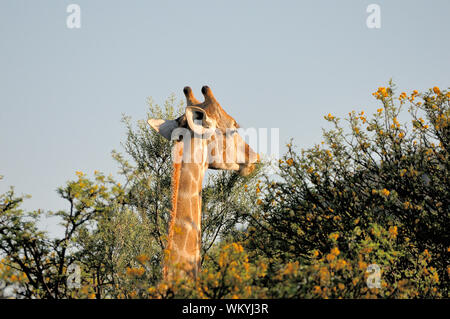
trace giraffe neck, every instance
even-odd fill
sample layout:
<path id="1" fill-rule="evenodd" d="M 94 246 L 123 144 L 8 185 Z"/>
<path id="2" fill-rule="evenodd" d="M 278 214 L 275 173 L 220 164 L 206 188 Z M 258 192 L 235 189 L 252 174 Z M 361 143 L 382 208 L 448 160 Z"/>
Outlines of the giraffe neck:
<path id="1" fill-rule="evenodd" d="M 167 249 L 168 254 L 164 269 L 164 276 L 167 278 L 174 275 L 174 273 L 180 271 L 196 277 L 200 266 L 201 232 L 201 193 L 203 177 L 206 170 L 206 164 L 203 160 L 199 163 L 181 162 L 174 161 L 174 167 L 172 185 L 172 212 L 171 221 L 169 227 L 169 233 Z M 177 142 L 174 147 L 174 156 L 183 156 L 183 142 Z"/>

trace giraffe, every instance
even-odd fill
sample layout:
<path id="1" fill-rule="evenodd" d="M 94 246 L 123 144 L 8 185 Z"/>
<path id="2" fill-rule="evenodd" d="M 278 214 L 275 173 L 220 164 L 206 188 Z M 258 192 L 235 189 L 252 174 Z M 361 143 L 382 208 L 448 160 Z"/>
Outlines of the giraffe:
<path id="1" fill-rule="evenodd" d="M 245 176 L 251 173 L 255 167 L 255 163 L 259 162 L 259 155 L 250 148 L 236 130 L 240 127 L 235 120 L 224 111 L 208 86 L 203 86 L 201 90 L 204 97 L 204 102 L 198 101 L 194 96 L 191 87 L 185 87 L 183 91 L 186 98 L 186 106 L 185 113 L 175 120 L 149 119 L 148 124 L 166 139 L 175 141 L 172 151 L 173 166 L 172 185 L 172 207 L 168 238 L 166 249 L 166 259 L 164 263 L 163 272 L 165 279 L 174 278 L 175 275 L 197 277 L 200 267 L 201 255 L 201 200 L 202 182 L 207 169 L 217 169 L 234 170 Z"/>

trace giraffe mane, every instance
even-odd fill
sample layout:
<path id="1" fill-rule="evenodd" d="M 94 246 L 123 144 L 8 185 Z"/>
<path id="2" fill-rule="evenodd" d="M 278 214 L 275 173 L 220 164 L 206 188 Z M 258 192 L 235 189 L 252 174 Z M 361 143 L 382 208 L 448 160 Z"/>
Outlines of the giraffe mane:
<path id="1" fill-rule="evenodd" d="M 164 278 L 168 279 L 168 261 L 170 260 L 170 256 L 172 248 L 174 230 L 177 211 L 177 201 L 179 186 L 181 170 L 181 160 L 176 160 L 178 156 L 183 156 L 183 142 L 176 142 L 174 149 L 173 166 L 173 171 L 171 185 L 172 201 L 171 218 L 169 224 L 169 229 L 167 245 L 166 252 L 167 256 L 165 257 L 167 258 L 163 268 L 163 274 Z M 176 153 L 178 149 L 178 155 Z"/>

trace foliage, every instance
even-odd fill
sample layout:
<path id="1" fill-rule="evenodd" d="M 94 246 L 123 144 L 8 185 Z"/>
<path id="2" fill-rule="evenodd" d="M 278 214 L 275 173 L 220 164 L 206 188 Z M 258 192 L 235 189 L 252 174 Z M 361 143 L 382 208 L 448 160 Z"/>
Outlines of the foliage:
<path id="1" fill-rule="evenodd" d="M 4 257 L 0 263 L 0 297 L 49 298 L 448 298 L 450 268 L 449 211 L 449 137 L 450 93 L 435 87 L 422 94 L 416 91 L 396 95 L 394 85 L 390 82 L 388 87 L 380 87 L 373 95 L 381 107 L 370 115 L 352 110 L 344 120 L 328 114 L 325 118 L 333 128 L 324 131 L 324 141 L 319 145 L 299 151 L 290 143 L 279 163 L 279 176 L 263 176 L 263 169 L 246 178 L 222 170 L 206 177 L 202 194 L 202 271 L 196 280 L 181 277 L 168 281 L 162 279 L 161 270 L 171 206 L 171 144 L 149 128 L 145 121 L 138 121 L 136 128 L 128 117 L 123 118 L 128 133 L 123 145 L 126 155 L 113 151 L 112 155 L 119 165 L 119 181 L 96 171 L 91 178 L 81 172 L 57 192 L 68 202 L 68 210 L 56 212 L 24 212 L 19 207 L 26 196 L 16 196 L 13 189 L 0 196 L 0 252 Z M 148 118 L 174 118 L 182 112 L 182 106 L 172 95 L 161 108 L 150 100 Z M 52 239 L 35 225 L 45 215 L 58 216 L 65 231 L 62 238 Z M 69 267 L 76 264 L 81 268 L 80 288 L 68 288 Z M 401 117 L 410 117 L 402 123 Z"/>
<path id="2" fill-rule="evenodd" d="M 0 287 L 5 295 L 9 292 L 17 297 L 36 298 L 131 298 L 148 296 L 148 288 L 159 283 L 162 276 L 161 268 L 170 216 L 171 196 L 171 143 L 149 128 L 146 119 L 154 117 L 172 119 L 181 113 L 183 106 L 171 95 L 162 108 L 149 99 L 149 111 L 145 121 L 138 121 L 135 129 L 129 117 L 124 116 L 123 121 L 127 129 L 127 137 L 123 144 L 127 157 L 114 150 L 112 155 L 119 165 L 120 184 L 111 175 L 107 177 L 102 173 L 95 170 L 92 179 L 82 172 L 76 172 L 76 179 L 68 182 L 65 186 L 58 189 L 58 194 L 67 201 L 69 209 L 56 212 L 23 212 L 19 207 L 25 197 L 16 197 L 13 190 L 0 196 L 0 253 L 7 257 L 2 261 L 0 272 Z M 203 256 L 207 254 L 214 243 L 233 235 L 243 221 L 242 217 L 252 200 L 240 191 L 245 183 L 252 185 L 256 173 L 246 179 L 231 172 L 218 172 L 207 177 L 202 194 L 203 206 L 202 228 Z M 64 238 L 53 239 L 37 228 L 37 221 L 48 216 L 58 216 L 64 229 Z M 70 266 L 76 265 L 81 271 L 80 289 L 70 289 L 67 284 Z"/>
<path id="3" fill-rule="evenodd" d="M 334 127 L 324 133 L 324 141 L 319 145 L 297 153 L 289 143 L 288 151 L 279 162 L 281 182 L 267 181 L 261 191 L 260 209 L 251 218 L 246 246 L 256 256 L 266 256 L 270 263 L 266 286 L 280 286 L 280 290 L 273 290 L 274 296 L 339 297 L 448 297 L 449 277 L 449 211 L 450 203 L 449 184 L 449 93 L 440 91 L 437 87 L 423 94 L 414 91 L 409 95 L 403 92 L 397 97 L 394 93 L 394 87 L 391 83 L 388 88 L 381 87 L 373 95 L 383 105 L 370 117 L 363 112 L 350 112 L 346 120 L 350 130 L 346 131 L 341 125 L 341 120 L 330 114 L 325 117 Z M 381 268 L 382 288 L 368 290 L 365 279 L 368 264 L 378 264 Z M 409 104 L 410 123 L 400 124 L 401 110 Z M 286 267 L 292 267 L 288 279 L 276 277 L 280 271 L 286 271 Z"/>

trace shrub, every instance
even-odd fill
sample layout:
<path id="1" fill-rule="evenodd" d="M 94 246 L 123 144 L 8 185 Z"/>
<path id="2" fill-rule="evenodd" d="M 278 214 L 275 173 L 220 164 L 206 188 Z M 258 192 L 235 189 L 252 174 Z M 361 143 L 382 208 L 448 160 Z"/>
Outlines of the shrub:
<path id="1" fill-rule="evenodd" d="M 253 256 L 265 256 L 269 261 L 269 275 L 263 285 L 281 287 L 273 290 L 274 296 L 339 297 L 448 297 L 449 277 L 449 210 L 450 204 L 449 183 L 449 107 L 450 93 L 434 88 L 423 94 L 414 91 L 410 94 L 394 95 L 395 87 L 390 83 L 388 88 L 381 87 L 373 95 L 382 104 L 371 116 L 352 110 L 346 119 L 348 130 L 341 125 L 342 120 L 330 114 L 324 117 L 334 128 L 324 132 L 324 140 L 320 145 L 298 152 L 289 143 L 287 152 L 279 162 L 281 181 L 268 180 L 258 187 L 262 195 L 258 202 L 260 209 L 250 217 L 246 246 Z M 381 270 L 382 288 L 369 291 L 365 283 L 366 269 L 369 264 L 378 264 Z M 292 282 L 288 286 L 276 273 L 287 271 L 285 267 L 291 267 L 287 274 Z M 409 122 L 401 123 L 402 110 L 408 105 Z"/>

